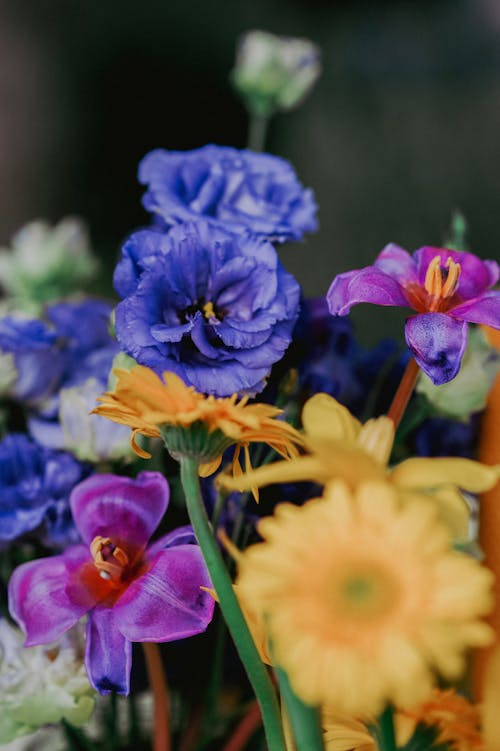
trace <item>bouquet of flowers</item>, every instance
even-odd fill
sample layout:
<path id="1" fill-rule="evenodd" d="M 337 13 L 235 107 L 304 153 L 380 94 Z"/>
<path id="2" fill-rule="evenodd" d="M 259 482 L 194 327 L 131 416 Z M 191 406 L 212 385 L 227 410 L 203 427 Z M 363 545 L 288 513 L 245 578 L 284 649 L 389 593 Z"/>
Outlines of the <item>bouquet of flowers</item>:
<path id="1" fill-rule="evenodd" d="M 0 629 L 0 742 L 11 748 L 94 749 L 329 751 L 499 751 L 500 653 L 500 603 L 493 576 L 500 570 L 497 548 L 500 464 L 499 425 L 500 311 L 499 266 L 468 251 L 464 218 L 455 214 L 444 247 L 425 246 L 411 253 L 390 242 L 368 267 L 334 275 L 325 298 L 306 300 L 276 249 L 317 229 L 316 201 L 287 161 L 262 151 L 269 118 L 300 103 L 320 74 L 319 50 L 310 42 L 251 31 L 241 41 L 232 80 L 250 115 L 249 149 L 210 145 L 184 152 L 159 149 L 144 156 L 138 173 L 149 223 L 126 238 L 113 277 L 118 304 L 82 293 L 97 269 L 82 222 L 67 218 L 54 228 L 38 221 L 24 227 L 0 256 L 0 282 L 5 293 L 0 324 L 1 395 L 0 500 L 1 581 L 5 591 Z M 347 314 L 358 303 L 410 308 L 402 343 L 386 340 L 368 349 L 359 344 Z"/>

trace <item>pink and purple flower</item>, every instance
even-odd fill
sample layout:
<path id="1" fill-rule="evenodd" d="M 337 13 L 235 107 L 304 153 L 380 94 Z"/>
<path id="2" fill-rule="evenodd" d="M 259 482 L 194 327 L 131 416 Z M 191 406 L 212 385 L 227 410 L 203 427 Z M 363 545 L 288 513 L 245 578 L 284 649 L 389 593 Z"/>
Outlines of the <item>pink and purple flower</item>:
<path id="1" fill-rule="evenodd" d="M 84 544 L 70 547 L 61 555 L 27 562 L 15 570 L 9 584 L 9 604 L 11 613 L 27 635 L 25 646 L 35 646 L 56 640 L 87 614 L 87 633 L 85 662 L 90 681 L 100 693 L 128 693 L 133 641 L 167 642 L 185 638 L 204 631 L 212 618 L 214 603 L 212 597 L 202 587 L 212 587 L 206 568 L 190 527 L 180 528 L 162 537 L 148 546 L 149 539 L 162 518 L 169 501 L 168 483 L 160 473 L 144 471 L 134 480 L 109 474 L 94 475 L 78 485 L 71 495 L 70 502 L 75 522 Z"/>
<path id="2" fill-rule="evenodd" d="M 395 244 L 389 244 L 378 256 L 373 266 L 341 274 L 334 279 L 327 294 L 330 312 L 334 315 L 346 315 L 354 304 L 369 303 L 386 306 L 401 306 L 413 308 L 417 313 L 407 319 L 405 327 L 406 341 L 420 367 L 437 386 L 456 377 L 467 342 L 467 323 L 475 323 L 500 328 L 500 291 L 490 289 L 497 283 L 500 272 L 498 264 L 491 260 L 483 261 L 471 253 L 427 246 L 411 254 Z"/>

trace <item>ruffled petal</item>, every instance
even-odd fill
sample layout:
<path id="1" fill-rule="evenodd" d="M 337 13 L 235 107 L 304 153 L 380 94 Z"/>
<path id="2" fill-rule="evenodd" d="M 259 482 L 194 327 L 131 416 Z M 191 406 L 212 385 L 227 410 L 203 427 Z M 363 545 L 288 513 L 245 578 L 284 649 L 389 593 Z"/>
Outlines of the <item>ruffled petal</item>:
<path id="1" fill-rule="evenodd" d="M 185 638 L 204 631 L 212 618 L 214 602 L 211 596 L 200 587 L 212 588 L 211 582 L 199 547 L 194 545 L 181 545 L 164 549 L 158 553 L 147 572 L 131 584 L 115 606 L 116 620 L 122 634 L 132 641 L 147 641 L 164 642 Z"/>
<path id="2" fill-rule="evenodd" d="M 327 293 L 327 301 L 331 315 L 344 315 L 348 314 L 352 306 L 361 303 L 370 303 L 385 306 L 397 306 L 410 307 L 407 299 L 401 286 L 395 278 L 372 265 L 362 269 L 341 274 L 334 279 Z"/>
<path id="3" fill-rule="evenodd" d="M 500 291 L 491 290 L 476 298 L 454 308 L 450 310 L 450 315 L 458 319 L 472 323 L 487 325 L 496 329 L 500 329 Z"/>
<path id="4" fill-rule="evenodd" d="M 101 694 L 108 694 L 112 692 L 128 695 L 130 686 L 130 674 L 132 659 L 132 644 L 120 632 L 116 624 L 115 609 L 102 607 L 97 607 L 88 615 L 85 660 L 86 668 L 91 685 Z"/>
<path id="5" fill-rule="evenodd" d="M 459 370 L 467 342 L 467 324 L 442 313 L 425 313 L 407 319 L 405 327 L 405 334 L 407 343 L 421 369 L 428 375 L 435 385 L 440 385 L 453 379 Z"/>
<path id="6" fill-rule="evenodd" d="M 69 589 L 70 582 L 76 575 L 81 566 L 88 562 L 90 555 L 88 549 L 83 546 L 71 547 L 61 555 L 32 561 L 19 566 L 14 572 L 9 583 L 9 608 L 12 615 L 27 635 L 25 646 L 33 646 L 54 641 L 75 624 L 88 610 L 94 604 L 87 598 L 78 602 L 70 596 Z"/>
<path id="7" fill-rule="evenodd" d="M 167 507 L 169 498 L 169 488 L 167 480 L 158 472 L 141 472 L 135 480 L 110 474 L 96 474 L 76 486 L 71 495 L 70 502 L 76 525 L 84 541 L 88 546 L 96 535 L 127 541 L 138 547 L 144 547 L 159 523 Z"/>

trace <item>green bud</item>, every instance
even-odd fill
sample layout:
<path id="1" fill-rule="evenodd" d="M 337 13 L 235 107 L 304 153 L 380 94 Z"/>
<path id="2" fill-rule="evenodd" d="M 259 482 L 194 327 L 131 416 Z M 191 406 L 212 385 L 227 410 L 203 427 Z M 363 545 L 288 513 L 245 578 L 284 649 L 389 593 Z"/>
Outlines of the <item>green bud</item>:
<path id="1" fill-rule="evenodd" d="M 419 393 L 423 394 L 434 407 L 439 414 L 455 419 L 466 420 L 473 413 L 480 411 L 485 407 L 489 391 L 500 368 L 500 353 L 490 347 L 484 334 L 481 329 L 470 327 L 468 344 L 459 373 L 454 379 L 440 386 L 435 386 L 425 374 L 421 373 L 416 388 Z"/>
<path id="2" fill-rule="evenodd" d="M 249 113 L 256 116 L 267 117 L 279 110 L 288 110 L 299 105 L 312 88 L 321 72 L 320 53 L 319 47 L 307 39 L 277 36 L 264 31 L 254 30 L 246 33 L 239 39 L 235 66 L 231 74 L 231 80 L 235 88 L 242 98 Z"/>
<path id="3" fill-rule="evenodd" d="M 0 250 L 0 286 L 6 291 L 10 309 L 36 316 L 45 303 L 59 299 L 81 289 L 82 285 L 91 280 L 97 271 L 98 263 L 91 253 L 86 227 L 80 219 L 68 217 L 52 228 L 45 221 L 36 221 L 26 225 L 14 235 L 10 249 Z"/>

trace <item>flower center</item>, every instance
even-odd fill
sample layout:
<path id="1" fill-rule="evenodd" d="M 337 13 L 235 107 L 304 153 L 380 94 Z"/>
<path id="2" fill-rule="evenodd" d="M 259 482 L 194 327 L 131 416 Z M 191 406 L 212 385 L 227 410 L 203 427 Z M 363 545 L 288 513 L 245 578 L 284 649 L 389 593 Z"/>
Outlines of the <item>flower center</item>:
<path id="1" fill-rule="evenodd" d="M 203 312 L 204 316 L 208 321 L 212 318 L 217 317 L 214 308 L 213 304 L 210 300 L 203 305 Z"/>
<path id="2" fill-rule="evenodd" d="M 125 569 L 129 563 L 129 557 L 123 549 L 113 544 L 111 538 L 107 537 L 96 536 L 92 541 L 90 545 L 90 551 L 94 562 L 94 566 L 99 570 L 99 576 L 103 579 L 119 582 Z"/>
<path id="3" fill-rule="evenodd" d="M 337 615 L 346 617 L 349 621 L 363 619 L 378 619 L 393 610 L 398 597 L 398 587 L 396 581 L 384 570 L 376 565 L 368 565 L 355 568 L 338 577 L 334 577 L 333 585 L 330 591 L 330 601 Z"/>
<path id="4" fill-rule="evenodd" d="M 435 312 L 442 308 L 444 300 L 453 296 L 457 289 L 461 271 L 461 267 L 459 263 L 453 261 L 451 257 L 448 257 L 443 268 L 441 258 L 438 254 L 431 261 L 427 269 L 424 285 L 425 290 L 430 298 L 428 308 L 431 312 Z"/>

